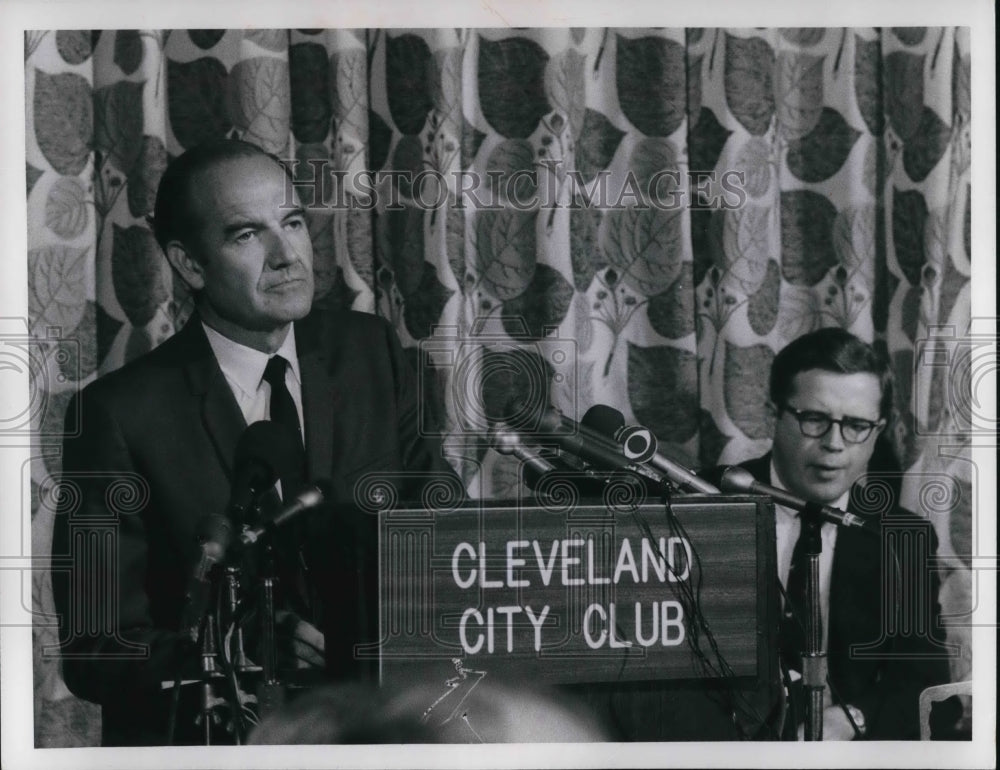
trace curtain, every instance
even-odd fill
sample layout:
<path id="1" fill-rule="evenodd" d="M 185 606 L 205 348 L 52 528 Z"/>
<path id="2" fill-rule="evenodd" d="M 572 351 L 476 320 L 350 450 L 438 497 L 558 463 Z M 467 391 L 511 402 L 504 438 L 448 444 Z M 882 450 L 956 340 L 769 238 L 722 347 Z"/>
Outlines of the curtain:
<path id="1" fill-rule="evenodd" d="M 776 351 L 798 335 L 823 326 L 842 326 L 883 348 L 894 364 L 896 413 L 889 442 L 905 471 L 883 487 L 933 522 L 948 562 L 943 592 L 957 680 L 971 673 L 969 637 L 972 470 L 968 449 L 974 403 L 970 396 L 970 60 L 968 28 L 554 29 L 36 31 L 25 34 L 30 331 L 43 353 L 34 382 L 46 408 L 35 410 L 36 457 L 31 466 L 33 550 L 48 556 L 64 407 L 77 388 L 161 343 L 191 315 L 192 301 L 161 255 L 146 222 L 167 160 L 204 139 L 239 136 L 291 162 L 315 249 L 316 315 L 347 307 L 390 318 L 420 374 L 423 427 L 444 437 L 450 456 L 474 495 L 516 498 L 519 484 L 514 459 L 488 450 L 481 434 L 490 420 L 520 412 L 523 400 L 543 398 L 578 420 L 593 403 L 608 404 L 658 435 L 663 453 L 692 466 L 737 462 L 767 451 L 772 428 L 766 408 L 767 371 Z M 36 744 L 43 746 L 95 744 L 99 735 L 99 710 L 72 697 L 59 678 L 48 574 L 34 576 Z"/>

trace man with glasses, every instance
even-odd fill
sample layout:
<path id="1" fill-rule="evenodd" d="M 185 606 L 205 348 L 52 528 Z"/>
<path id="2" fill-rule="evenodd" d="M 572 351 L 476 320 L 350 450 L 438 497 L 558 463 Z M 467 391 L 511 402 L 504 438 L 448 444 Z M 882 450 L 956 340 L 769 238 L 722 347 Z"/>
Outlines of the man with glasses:
<path id="1" fill-rule="evenodd" d="M 827 651 L 828 671 L 823 725 L 823 740 L 866 738 L 902 739 L 919 737 L 918 696 L 924 687 L 948 680 L 948 668 L 943 646 L 930 635 L 939 633 L 938 577 L 925 563 L 912 570 L 915 550 L 902 554 L 883 546 L 887 530 L 910 533 L 904 541 L 925 544 L 924 557 L 932 557 L 937 547 L 932 527 L 925 521 L 890 502 L 881 513 L 882 537 L 824 522 L 819 576 L 823 647 Z M 770 397 L 775 419 L 772 453 L 743 465 L 757 480 L 788 491 L 808 501 L 849 511 L 852 487 L 863 484 L 878 436 L 885 428 L 893 407 L 891 374 L 886 362 L 871 346 L 840 328 L 828 328 L 797 338 L 776 355 L 770 374 Z M 801 655 L 804 639 L 802 610 L 792 598 L 804 580 L 804 541 L 798 546 L 803 524 L 795 511 L 776 505 L 777 567 L 782 589 L 784 613 L 778 634 L 789 699 L 785 736 L 802 738 L 804 718 Z M 900 634 L 901 601 L 918 591 L 918 618 L 910 618 Z M 892 592 L 883 578 L 904 575 L 924 575 L 919 585 L 904 585 Z"/>

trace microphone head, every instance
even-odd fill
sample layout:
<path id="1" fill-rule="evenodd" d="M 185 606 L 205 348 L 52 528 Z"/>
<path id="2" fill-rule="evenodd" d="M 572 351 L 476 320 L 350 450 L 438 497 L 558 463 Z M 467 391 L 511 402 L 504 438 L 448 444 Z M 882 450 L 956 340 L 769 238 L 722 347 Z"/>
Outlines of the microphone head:
<path id="1" fill-rule="evenodd" d="M 625 427 L 625 416 L 618 410 L 603 404 L 595 404 L 588 409 L 581 420 L 582 425 L 612 439 L 617 439 L 618 432 Z"/>
<path id="2" fill-rule="evenodd" d="M 522 444 L 520 436 L 504 422 L 497 422 L 492 427 L 489 434 L 490 444 L 497 452 L 508 455 L 513 454 L 516 450 Z"/>
<path id="3" fill-rule="evenodd" d="M 323 504 L 325 500 L 323 489 L 329 490 L 329 484 L 321 481 L 319 485 L 310 485 L 299 492 L 266 526 L 277 527 L 284 525 L 287 521 Z"/>
<path id="4" fill-rule="evenodd" d="M 744 493 L 753 492 L 753 487 L 756 481 L 750 472 L 743 468 L 738 466 L 729 466 L 724 469 L 720 479 L 720 486 L 724 491 L 732 493 Z"/>
<path id="5" fill-rule="evenodd" d="M 267 420 L 261 420 L 250 424 L 244 431 L 237 445 L 234 458 L 234 468 L 237 473 L 250 473 L 250 484 L 258 490 L 270 487 L 280 476 L 291 476 L 297 470 L 295 466 L 302 454 L 299 438 L 286 426 Z"/>
<path id="6" fill-rule="evenodd" d="M 617 437 L 622 447 L 623 454 L 631 460 L 638 462 L 647 462 L 657 454 L 658 443 L 656 438 L 649 429 L 639 426 L 631 426 L 620 430 Z"/>
<path id="7" fill-rule="evenodd" d="M 325 497 L 320 486 L 314 485 L 306 488 L 296 495 L 295 500 L 297 503 L 305 508 L 311 508 L 321 505 L 324 501 Z"/>
<path id="8" fill-rule="evenodd" d="M 204 518 L 200 525 L 200 540 L 205 554 L 213 560 L 217 561 L 223 558 L 232 539 L 233 531 L 233 525 L 227 516 L 209 515 Z"/>

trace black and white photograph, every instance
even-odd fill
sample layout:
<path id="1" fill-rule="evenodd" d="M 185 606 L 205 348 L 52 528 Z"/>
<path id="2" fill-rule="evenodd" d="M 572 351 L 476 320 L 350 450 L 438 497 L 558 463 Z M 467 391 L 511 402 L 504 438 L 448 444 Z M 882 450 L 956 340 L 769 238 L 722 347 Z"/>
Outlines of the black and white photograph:
<path id="1" fill-rule="evenodd" d="M 442 4 L 21 2 L 0 8 L 4 260 L 0 283 L 0 667 L 3 767 L 996 767 L 996 371 L 995 6 L 982 0 L 799 6 L 790 2 Z"/>

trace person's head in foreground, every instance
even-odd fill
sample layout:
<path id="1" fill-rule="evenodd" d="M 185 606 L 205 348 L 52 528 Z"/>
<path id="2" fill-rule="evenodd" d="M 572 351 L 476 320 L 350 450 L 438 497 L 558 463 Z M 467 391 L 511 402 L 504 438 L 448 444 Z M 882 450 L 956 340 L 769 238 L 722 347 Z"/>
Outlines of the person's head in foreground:
<path id="1" fill-rule="evenodd" d="M 480 683 L 470 688 L 422 685 L 398 689 L 381 689 L 358 684 L 333 685 L 304 694 L 266 718 L 250 737 L 250 744 L 484 743 L 589 742 L 610 740 L 609 734 L 593 716 L 582 707 L 549 692 L 527 687 L 512 687 Z"/>

